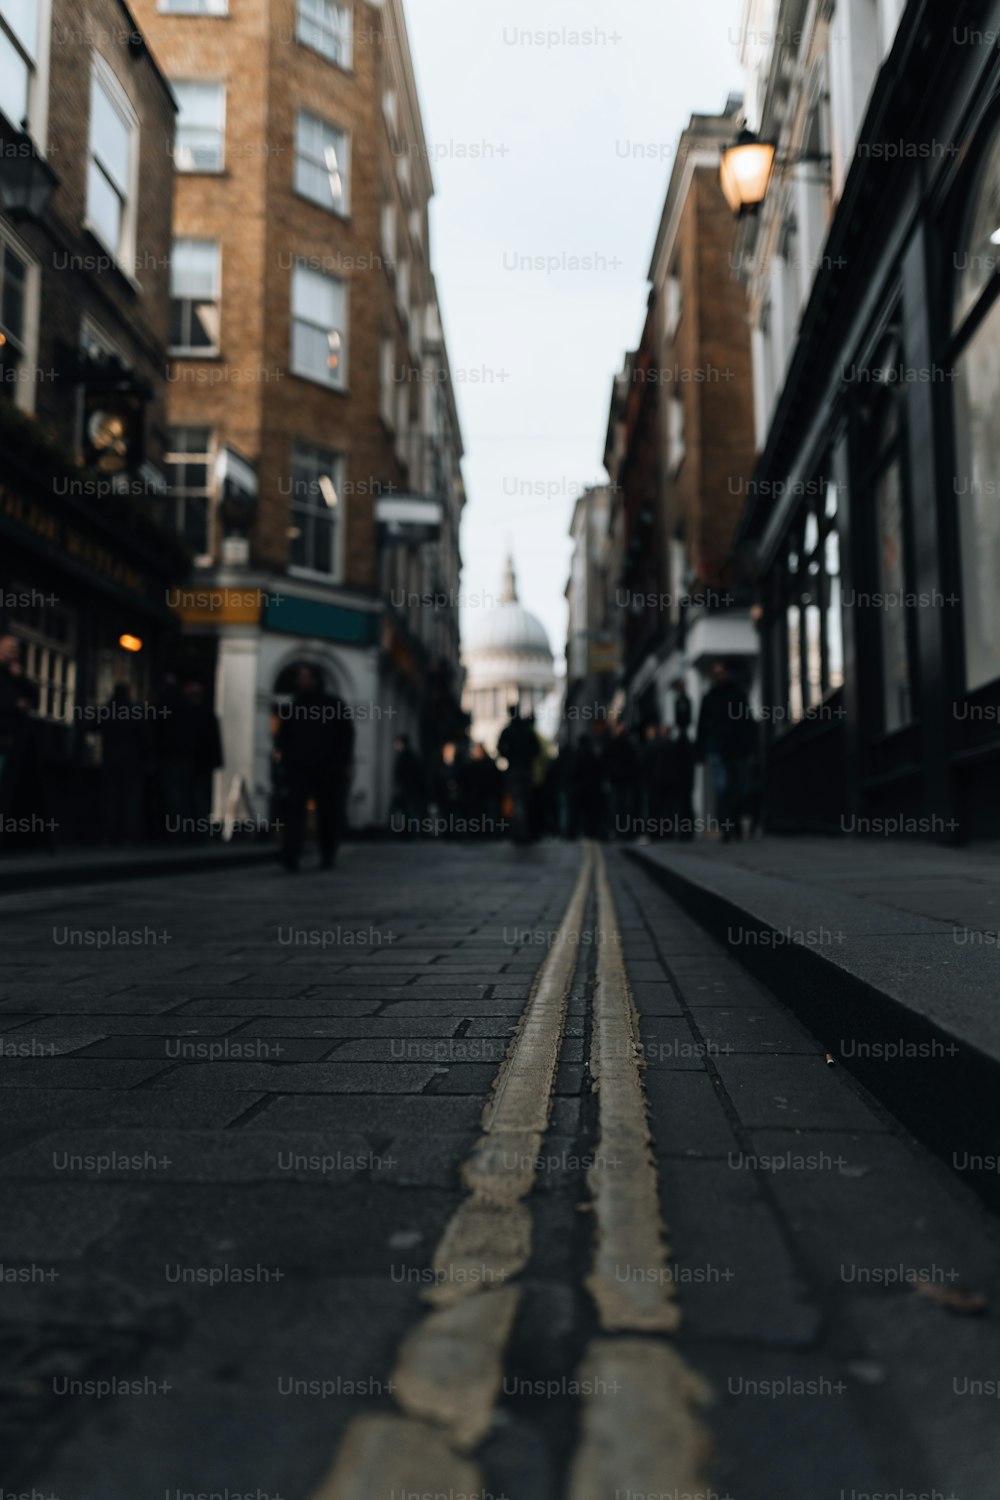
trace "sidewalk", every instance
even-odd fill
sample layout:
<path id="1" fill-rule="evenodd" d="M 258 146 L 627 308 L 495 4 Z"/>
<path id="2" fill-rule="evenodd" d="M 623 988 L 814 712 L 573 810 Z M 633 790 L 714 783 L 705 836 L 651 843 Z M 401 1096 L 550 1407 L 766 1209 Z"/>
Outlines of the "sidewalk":
<path id="1" fill-rule="evenodd" d="M 55 887 L 227 868 L 277 860 L 277 845 L 272 843 L 240 842 L 225 844 L 217 842 L 171 847 L 165 844 L 150 844 L 127 849 L 73 847 L 49 852 L 0 853 L 0 894 L 16 893 L 46 887 Z"/>
<path id="2" fill-rule="evenodd" d="M 743 844 L 654 845 L 629 848 L 628 853 L 733 953 L 734 957 L 776 992 L 833 1056 L 902 1119 L 916 1135 L 955 1166 L 957 1154 L 988 1157 L 985 1171 L 969 1172 L 994 1203 L 1000 1200 L 1000 1178 L 996 1172 L 1000 1086 L 1000 858 L 993 847 L 973 851 L 894 843 L 772 838 Z"/>

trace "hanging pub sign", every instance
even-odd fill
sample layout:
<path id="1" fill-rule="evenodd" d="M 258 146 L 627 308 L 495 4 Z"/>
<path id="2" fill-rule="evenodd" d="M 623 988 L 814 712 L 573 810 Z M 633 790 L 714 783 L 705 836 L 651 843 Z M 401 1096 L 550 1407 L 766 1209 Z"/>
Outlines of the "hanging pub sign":
<path id="1" fill-rule="evenodd" d="M 143 463 L 144 445 L 144 396 L 136 389 L 103 390 L 85 384 L 83 392 L 84 413 L 83 424 L 83 450 L 84 464 L 102 474 L 115 475 L 136 469 Z"/>

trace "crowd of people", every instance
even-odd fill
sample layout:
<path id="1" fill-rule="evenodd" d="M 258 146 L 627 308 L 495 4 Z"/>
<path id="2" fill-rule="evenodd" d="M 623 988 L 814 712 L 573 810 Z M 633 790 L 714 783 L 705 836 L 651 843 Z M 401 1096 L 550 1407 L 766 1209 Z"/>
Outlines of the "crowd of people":
<path id="1" fill-rule="evenodd" d="M 498 742 L 495 759 L 482 744 L 447 743 L 427 766 L 404 734 L 396 738 L 390 831 L 407 836 L 423 833 L 470 838 L 508 835 L 523 843 L 546 834 L 600 839 L 675 838 L 690 842 L 698 832 L 717 834 L 726 842 L 759 825 L 760 792 L 756 726 L 745 694 L 722 661 L 712 668 L 713 683 L 703 698 L 695 726 L 693 706 L 682 679 L 673 683 L 673 724 L 648 723 L 639 729 L 595 717 L 593 728 L 553 754 L 532 717 L 514 708 Z M 696 765 L 706 765 L 712 790 L 712 812 L 697 819 L 693 810 Z"/>

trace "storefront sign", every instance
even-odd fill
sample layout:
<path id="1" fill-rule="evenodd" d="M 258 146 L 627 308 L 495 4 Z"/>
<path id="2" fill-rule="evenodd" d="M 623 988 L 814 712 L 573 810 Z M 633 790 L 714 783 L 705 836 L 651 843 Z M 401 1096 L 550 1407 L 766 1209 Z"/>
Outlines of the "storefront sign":
<path id="1" fill-rule="evenodd" d="M 375 611 L 362 611 L 297 596 L 283 595 L 267 595 L 261 621 L 266 629 L 295 635 L 308 636 L 363 646 L 375 645 L 379 638 L 380 613 Z"/>

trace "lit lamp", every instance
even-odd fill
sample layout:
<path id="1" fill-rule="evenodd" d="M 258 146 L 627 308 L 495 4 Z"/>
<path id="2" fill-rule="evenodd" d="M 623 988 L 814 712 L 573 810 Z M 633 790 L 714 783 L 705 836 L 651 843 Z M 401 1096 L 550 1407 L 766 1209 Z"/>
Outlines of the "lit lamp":
<path id="1" fill-rule="evenodd" d="M 131 653 L 137 653 L 142 650 L 143 644 L 142 639 L 130 634 L 124 634 L 119 637 L 118 644 L 121 649 Z"/>
<path id="2" fill-rule="evenodd" d="M 760 140 L 753 132 L 743 129 L 733 144 L 723 150 L 720 172 L 720 183 L 727 202 L 736 216 L 755 212 L 765 197 L 775 159 L 775 147 L 773 143 Z"/>

